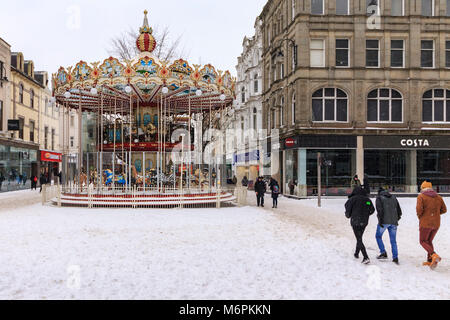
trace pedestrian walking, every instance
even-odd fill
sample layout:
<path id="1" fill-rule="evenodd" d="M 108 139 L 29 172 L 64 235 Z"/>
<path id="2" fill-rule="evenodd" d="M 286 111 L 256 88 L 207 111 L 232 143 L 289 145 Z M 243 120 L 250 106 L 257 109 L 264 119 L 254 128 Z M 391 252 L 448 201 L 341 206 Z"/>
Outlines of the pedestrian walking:
<path id="1" fill-rule="evenodd" d="M 33 175 L 31 179 L 31 190 L 34 190 L 32 189 L 36 190 L 37 184 L 38 179 L 36 175 Z"/>
<path id="2" fill-rule="evenodd" d="M 447 210 L 445 203 L 441 196 L 436 193 L 433 189 L 432 183 L 426 181 L 421 184 L 421 192 L 417 199 L 416 209 L 420 227 L 420 243 L 427 252 L 427 261 L 423 263 L 424 266 L 428 266 L 432 269 L 435 269 L 442 258 L 434 251 L 433 241 L 440 227 L 441 221 L 441 215 L 445 214 Z"/>
<path id="3" fill-rule="evenodd" d="M 372 215 L 375 211 L 372 201 L 368 198 L 366 192 L 361 186 L 357 186 L 353 191 L 351 195 L 345 205 L 346 212 L 345 213 L 346 217 L 349 218 L 357 241 L 354 257 L 359 260 L 359 255 L 360 251 L 363 255 L 362 264 L 369 264 L 370 260 L 363 242 L 363 238 L 364 232 L 368 224 L 370 215 Z"/>
<path id="4" fill-rule="evenodd" d="M 364 176 L 363 185 L 363 189 L 366 191 L 367 195 L 370 195 L 371 192 L 369 179 L 367 175 Z"/>
<path id="5" fill-rule="evenodd" d="M 257 198 L 257 204 L 258 208 L 259 206 L 264 207 L 264 197 L 267 189 L 265 181 L 264 182 L 263 177 L 259 177 L 256 183 L 255 184 L 255 190 Z"/>
<path id="6" fill-rule="evenodd" d="M 356 175 L 352 178 L 351 185 L 352 190 L 353 190 L 357 187 L 361 187 L 361 183 L 358 177 L 358 175 Z"/>
<path id="7" fill-rule="evenodd" d="M 40 193 L 42 192 L 43 184 L 44 186 L 47 182 L 47 180 L 43 173 L 42 172 L 39 180 L 40 186 Z"/>
<path id="8" fill-rule="evenodd" d="M 248 179 L 245 175 L 241 182 L 242 186 L 244 187 L 248 187 L 249 180 Z"/>
<path id="9" fill-rule="evenodd" d="M 3 182 L 6 180 L 6 179 L 3 174 L 4 173 L 0 173 L 0 190 L 1 192 Z"/>
<path id="10" fill-rule="evenodd" d="M 271 208 L 277 208 L 278 203 L 278 199 L 280 191 L 279 185 L 277 181 L 273 178 L 271 178 L 269 185 L 271 191 L 271 195 L 273 200 L 273 207 Z"/>
<path id="11" fill-rule="evenodd" d="M 295 188 L 296 184 L 296 181 L 293 179 L 291 179 L 288 186 L 289 186 L 290 194 L 290 195 L 294 195 Z"/>
<path id="12" fill-rule="evenodd" d="M 399 264 L 398 255 L 398 248 L 396 238 L 399 220 L 401 219 L 402 211 L 399 203 L 396 197 L 383 188 L 380 188 L 376 200 L 376 207 L 378 220 L 378 224 L 376 234 L 376 240 L 381 253 L 376 259 L 383 260 L 389 259 L 382 239 L 384 233 L 388 230 L 391 245 L 393 261 L 394 263 Z"/>

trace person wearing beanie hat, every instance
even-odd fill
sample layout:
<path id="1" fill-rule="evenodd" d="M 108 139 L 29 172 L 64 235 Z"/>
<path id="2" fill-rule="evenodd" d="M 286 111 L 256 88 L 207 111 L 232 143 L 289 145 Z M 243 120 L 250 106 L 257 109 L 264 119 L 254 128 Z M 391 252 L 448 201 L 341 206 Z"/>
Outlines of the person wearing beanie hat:
<path id="1" fill-rule="evenodd" d="M 445 214 L 447 211 L 446 205 L 441 196 L 436 193 L 433 189 L 432 182 L 424 181 L 421 186 L 421 192 L 417 199 L 416 209 L 420 224 L 420 244 L 427 252 L 427 261 L 423 263 L 424 266 L 428 266 L 432 269 L 435 269 L 442 258 L 434 251 L 433 241 L 440 227 L 441 219 L 441 215 Z"/>

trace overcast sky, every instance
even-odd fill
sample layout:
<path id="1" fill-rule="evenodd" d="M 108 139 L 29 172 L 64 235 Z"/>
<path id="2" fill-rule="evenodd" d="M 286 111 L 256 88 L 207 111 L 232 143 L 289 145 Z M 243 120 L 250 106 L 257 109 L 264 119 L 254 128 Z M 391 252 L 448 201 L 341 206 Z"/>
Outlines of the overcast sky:
<path id="1" fill-rule="evenodd" d="M 22 51 L 26 60 L 33 60 L 36 70 L 48 71 L 50 75 L 56 72 L 59 66 L 72 66 L 81 60 L 88 62 L 102 61 L 109 57 L 112 38 L 132 28 L 137 30 L 142 26 L 144 9 L 148 10 L 149 25 L 154 26 L 169 26 L 172 37 L 182 36 L 182 46 L 187 54 L 186 58 L 191 64 L 210 63 L 220 70 L 230 70 L 234 76 L 238 57 L 242 50 L 242 41 L 244 36 L 253 36 L 255 21 L 267 0 L 173 0 L 169 1 L 107 0 L 15 0 L 13 1 L 2 1 L 0 15 L 0 37 L 11 45 L 11 51 Z"/>

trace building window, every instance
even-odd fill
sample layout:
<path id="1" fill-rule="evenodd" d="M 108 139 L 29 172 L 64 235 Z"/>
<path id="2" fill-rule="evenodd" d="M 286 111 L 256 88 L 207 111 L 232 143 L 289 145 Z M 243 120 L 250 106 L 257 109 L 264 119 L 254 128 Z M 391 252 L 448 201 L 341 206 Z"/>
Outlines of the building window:
<path id="1" fill-rule="evenodd" d="M 281 97 L 280 102 L 280 127 L 283 127 L 284 125 L 284 116 L 285 112 L 284 111 L 285 105 L 285 101 L 284 97 Z"/>
<path id="2" fill-rule="evenodd" d="M 366 40 L 366 66 L 369 67 L 379 67 L 380 55 L 379 44 L 379 40 Z"/>
<path id="3" fill-rule="evenodd" d="M 292 20 L 296 19 L 295 18 L 296 12 L 296 1 L 298 0 L 291 0 L 292 5 L 291 8 Z"/>
<path id="4" fill-rule="evenodd" d="M 347 94 L 343 91 L 339 89 L 335 88 L 325 88 L 317 91 L 313 94 L 312 103 L 313 122 L 348 122 L 348 109 L 347 111 L 348 101 Z"/>
<path id="5" fill-rule="evenodd" d="M 379 15 L 380 11 L 379 2 L 378 0 L 366 0 L 366 8 L 367 15 L 371 16 L 374 15 Z"/>
<path id="6" fill-rule="evenodd" d="M 255 107 L 253 110 L 253 129 L 256 130 L 257 130 L 257 110 Z"/>
<path id="7" fill-rule="evenodd" d="M 450 16 L 450 0 L 446 0 L 446 16 Z"/>
<path id="8" fill-rule="evenodd" d="M 311 40 L 310 53 L 310 61 L 311 67 L 325 67 L 325 41 L 322 39 L 313 39 Z"/>
<path id="9" fill-rule="evenodd" d="M 403 16 L 404 14 L 404 0 L 391 0 L 391 15 L 394 16 Z"/>
<path id="10" fill-rule="evenodd" d="M 31 120 L 30 121 L 29 136 L 30 142 L 34 142 L 34 138 L 35 126 L 35 122 Z"/>
<path id="11" fill-rule="evenodd" d="M 244 103 L 245 103 L 246 98 L 245 91 L 245 87 L 242 87 L 241 90 L 241 102 Z"/>
<path id="12" fill-rule="evenodd" d="M 446 52 L 445 50 L 446 58 L 446 67 L 449 68 L 450 68 L 450 41 L 447 40 L 446 43 Z"/>
<path id="13" fill-rule="evenodd" d="M 423 97 L 423 122 L 450 122 L 450 90 L 438 89 L 434 89 L 426 92 Z"/>
<path id="14" fill-rule="evenodd" d="M 422 0 L 422 15 L 425 16 L 434 16 L 434 0 Z"/>
<path id="15" fill-rule="evenodd" d="M 391 40 L 391 67 L 396 68 L 403 68 L 404 66 L 404 41 L 402 40 Z"/>
<path id="16" fill-rule="evenodd" d="M 35 98 L 34 100 L 35 97 L 34 90 L 31 90 L 30 93 L 30 107 L 33 108 L 34 108 L 34 102 Z"/>
<path id="17" fill-rule="evenodd" d="M 44 132 L 44 149 L 47 150 L 48 150 L 48 134 L 49 132 L 48 127 L 45 127 Z"/>
<path id="18" fill-rule="evenodd" d="M 280 79 L 283 79 L 285 75 L 284 67 L 284 63 L 281 63 L 280 66 Z"/>
<path id="19" fill-rule="evenodd" d="M 336 15 L 348 15 L 349 13 L 349 0 L 336 0 Z"/>
<path id="20" fill-rule="evenodd" d="M 371 91 L 368 96 L 367 109 L 367 122 L 403 122 L 403 99 L 401 94 L 397 91 L 393 89 L 384 88 Z"/>
<path id="21" fill-rule="evenodd" d="M 347 39 L 336 39 L 336 67 L 349 67 L 349 52 L 350 54 L 349 45 L 349 40 Z"/>
<path id="22" fill-rule="evenodd" d="M 19 139 L 24 139 L 24 118 L 20 117 L 19 118 Z"/>
<path id="23" fill-rule="evenodd" d="M 71 115 L 70 118 L 70 126 L 73 127 L 74 127 L 74 115 Z"/>
<path id="24" fill-rule="evenodd" d="M 19 101 L 22 105 L 24 102 L 24 86 L 21 84 L 19 84 Z"/>
<path id="25" fill-rule="evenodd" d="M 292 96 L 291 114 L 292 124 L 293 125 L 295 125 L 296 119 L 296 96 L 295 91 Z"/>
<path id="26" fill-rule="evenodd" d="M 324 13 L 324 1 L 322 0 L 311 0 L 311 14 L 318 15 L 323 15 Z"/>
<path id="27" fill-rule="evenodd" d="M 259 87 L 258 74 L 255 74 L 254 77 L 254 92 L 256 95 L 259 91 Z"/>
<path id="28" fill-rule="evenodd" d="M 72 135 L 70 138 L 70 147 L 73 148 L 74 146 L 74 138 Z"/>
<path id="29" fill-rule="evenodd" d="M 51 150 L 55 150 L 55 129 L 52 129 L 51 134 Z"/>
<path id="30" fill-rule="evenodd" d="M 241 127 L 242 133 L 245 129 L 245 121 L 244 117 L 241 117 Z"/>
<path id="31" fill-rule="evenodd" d="M 294 71 L 296 69 L 297 65 L 297 57 L 298 47 L 297 45 L 293 45 L 292 48 L 292 70 Z"/>
<path id="32" fill-rule="evenodd" d="M 434 68 L 434 41 L 432 40 L 422 40 L 421 43 L 421 67 L 424 68 Z"/>
<path id="33" fill-rule="evenodd" d="M 3 102 L 4 101 L 0 100 L 0 131 L 4 130 L 3 129 Z"/>

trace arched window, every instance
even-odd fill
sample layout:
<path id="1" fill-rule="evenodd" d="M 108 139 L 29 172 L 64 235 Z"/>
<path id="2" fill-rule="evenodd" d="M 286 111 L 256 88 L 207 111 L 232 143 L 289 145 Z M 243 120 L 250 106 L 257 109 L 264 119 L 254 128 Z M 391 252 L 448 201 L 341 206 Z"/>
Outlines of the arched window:
<path id="1" fill-rule="evenodd" d="M 296 96 L 295 91 L 292 95 L 291 113 L 292 125 L 295 125 L 296 120 L 295 116 L 296 112 Z"/>
<path id="2" fill-rule="evenodd" d="M 423 111 L 422 109 L 423 117 L 423 122 L 450 122 L 450 90 L 440 89 L 434 89 L 426 92 L 423 96 Z"/>
<path id="3" fill-rule="evenodd" d="M 284 126 L 284 116 L 285 112 L 284 111 L 285 105 L 285 101 L 284 97 L 281 97 L 280 102 L 280 127 Z"/>
<path id="4" fill-rule="evenodd" d="M 23 84 L 19 84 L 19 102 L 23 104 L 24 100 L 24 88 Z"/>
<path id="5" fill-rule="evenodd" d="M 382 88 L 380 89 L 376 89 L 370 92 L 368 96 L 367 105 L 367 122 L 403 122 L 403 99 L 401 94 L 397 90 L 386 88 Z"/>
<path id="6" fill-rule="evenodd" d="M 255 73 L 254 78 L 254 92 L 255 94 L 258 93 L 259 89 L 258 74 L 259 73 Z"/>
<path id="7" fill-rule="evenodd" d="M 243 116 L 241 118 L 241 130 L 244 131 L 245 129 L 245 120 Z"/>
<path id="8" fill-rule="evenodd" d="M 335 88 L 325 88 L 317 90 L 313 95 L 312 100 L 312 104 L 313 122 L 348 122 L 348 99 L 347 94 L 343 91 L 339 89 Z"/>
<path id="9" fill-rule="evenodd" d="M 242 87 L 241 90 L 241 102 L 244 103 L 245 103 L 246 96 L 245 93 L 245 87 Z"/>
<path id="10" fill-rule="evenodd" d="M 255 107 L 253 110 L 253 129 L 256 130 L 257 130 L 257 110 Z"/>
<path id="11" fill-rule="evenodd" d="M 31 89 L 30 94 L 30 107 L 33 108 L 34 108 L 34 96 L 35 98 L 34 90 Z"/>

